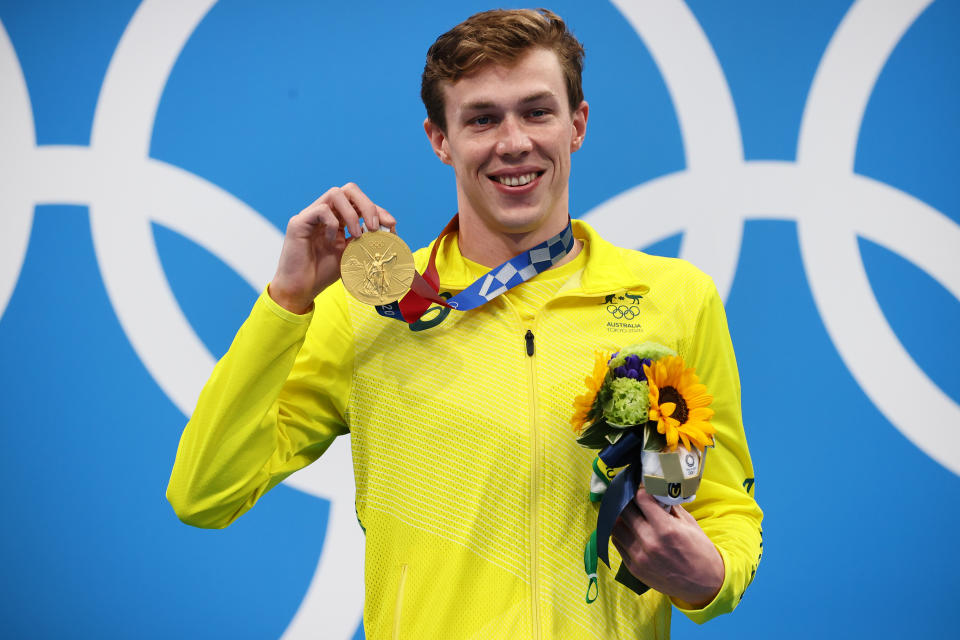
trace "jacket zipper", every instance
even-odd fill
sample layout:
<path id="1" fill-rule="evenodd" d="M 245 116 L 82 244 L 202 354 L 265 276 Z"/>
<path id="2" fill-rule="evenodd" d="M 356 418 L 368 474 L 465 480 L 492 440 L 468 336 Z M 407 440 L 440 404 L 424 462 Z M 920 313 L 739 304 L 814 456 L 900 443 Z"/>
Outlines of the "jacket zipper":
<path id="1" fill-rule="evenodd" d="M 540 640 L 541 630 L 539 599 L 539 557 L 538 553 L 539 541 L 539 474 L 538 459 L 539 441 L 536 423 L 537 418 L 536 399 L 535 336 L 531 328 L 527 328 L 524 337 L 525 352 L 527 356 L 530 379 L 529 394 L 531 438 L 531 450 L 530 473 L 531 481 L 530 506 L 530 562 L 532 634 L 533 640 Z M 593 294 L 579 294 L 571 292 L 565 292 L 548 301 L 545 306 L 557 299 L 564 296 L 582 297 Z M 536 326 L 536 317 L 532 323 Z M 513 306 L 507 301 L 508 306 Z"/>
<path id="2" fill-rule="evenodd" d="M 533 630 L 532 637 L 536 640 L 540 638 L 539 579 L 539 560 L 538 556 L 539 538 L 539 476 L 540 470 L 538 464 L 539 441 L 537 429 L 535 347 L 535 339 L 532 329 L 528 328 L 524 336 L 525 348 L 530 376 L 529 394 L 530 410 L 531 441 L 531 479 L 530 544 L 532 623 Z"/>

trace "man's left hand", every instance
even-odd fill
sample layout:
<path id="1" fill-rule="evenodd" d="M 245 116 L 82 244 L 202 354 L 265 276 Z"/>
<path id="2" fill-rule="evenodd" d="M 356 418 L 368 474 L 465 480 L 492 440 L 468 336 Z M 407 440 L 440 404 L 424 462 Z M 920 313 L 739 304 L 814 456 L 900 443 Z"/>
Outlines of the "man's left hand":
<path id="1" fill-rule="evenodd" d="M 720 554 L 693 517 L 681 506 L 673 506 L 669 512 L 640 486 L 633 500 L 624 509 L 612 530 L 612 540 L 631 573 L 650 587 L 679 600 L 692 609 L 702 608 L 711 602 L 720 590 L 725 576 L 724 564 Z"/>

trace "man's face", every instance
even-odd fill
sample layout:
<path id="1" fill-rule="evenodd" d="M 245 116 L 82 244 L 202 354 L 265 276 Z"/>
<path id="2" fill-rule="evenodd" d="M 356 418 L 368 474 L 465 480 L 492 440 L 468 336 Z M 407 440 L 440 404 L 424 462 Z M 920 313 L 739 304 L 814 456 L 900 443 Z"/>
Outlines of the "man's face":
<path id="1" fill-rule="evenodd" d="M 535 47 L 509 67 L 491 65 L 444 87 L 447 131 L 443 132 L 428 120 L 425 125 L 437 156 L 455 170 L 462 227 L 479 240 L 484 236 L 508 234 L 513 235 L 541 231 L 547 237 L 563 229 L 568 213 L 568 187 L 571 153 L 581 147 L 589 108 L 585 101 L 571 114 L 560 64 L 555 52 Z"/>

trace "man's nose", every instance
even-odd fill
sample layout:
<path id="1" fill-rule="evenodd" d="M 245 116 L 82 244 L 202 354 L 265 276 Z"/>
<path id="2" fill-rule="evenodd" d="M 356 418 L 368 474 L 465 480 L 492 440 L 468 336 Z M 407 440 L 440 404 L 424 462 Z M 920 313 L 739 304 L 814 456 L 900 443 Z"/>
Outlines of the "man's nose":
<path id="1" fill-rule="evenodd" d="M 502 122 L 498 132 L 499 136 L 496 150 L 499 155 L 512 156 L 524 154 L 532 150 L 532 142 L 523 122 L 518 117 L 508 116 Z"/>

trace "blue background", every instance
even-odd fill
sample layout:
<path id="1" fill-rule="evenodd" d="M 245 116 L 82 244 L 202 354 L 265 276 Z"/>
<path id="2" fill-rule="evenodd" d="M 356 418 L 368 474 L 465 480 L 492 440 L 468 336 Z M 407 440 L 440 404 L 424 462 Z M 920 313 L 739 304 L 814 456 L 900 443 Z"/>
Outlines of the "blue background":
<path id="1" fill-rule="evenodd" d="M 38 205 L 20 279 L 0 322 L 0 486 L 1 636 L 18 638 L 111 637 L 279 637 L 299 605 L 323 548 L 328 503 L 282 485 L 227 531 L 200 531 L 179 524 L 162 495 L 185 418 L 151 378 L 120 328 L 102 282 L 83 205 Z M 674 638 L 942 637 L 953 635 L 959 561 L 955 549 L 960 479 L 916 448 L 872 405 L 835 351 L 810 294 L 792 221 L 752 219 L 745 226 L 741 256 L 726 308 L 741 369 L 744 415 L 757 475 L 756 496 L 765 511 L 765 554 L 759 573 L 737 611 L 700 628 L 675 615 Z M 401 232 L 412 247 L 426 244 L 456 209 L 450 169 L 436 161 L 423 134 L 419 82 L 425 50 L 437 35 L 484 5 L 474 2 L 337 3 L 225 0 L 214 6 L 188 41 L 171 74 L 155 122 L 150 155 L 202 177 L 241 199 L 282 230 L 289 218 L 330 186 L 354 181 L 401 220 Z M 939 0 L 924 12 L 896 47 L 873 92 L 860 134 L 855 171 L 905 191 L 960 223 L 960 72 L 960 2 Z M 588 48 L 584 90 L 592 107 L 587 144 L 575 157 L 570 211 L 579 216 L 623 190 L 685 168 L 679 125 L 662 76 L 634 30 L 611 4 L 552 2 Z M 720 59 L 739 116 L 746 160 L 793 160 L 805 98 L 823 52 L 850 3 L 834 1 L 694 0 L 689 3 Z M 30 91 L 38 144 L 87 145 L 100 86 L 115 47 L 138 2 L 0 1 L 0 19 L 14 45 Z M 885 248 L 861 239 L 862 257 L 884 315 L 912 357 L 955 402 L 960 402 L 960 303 L 927 273 Z M 216 357 L 223 353 L 258 293 L 206 250 L 175 232 L 155 224 L 155 238 L 169 282 L 193 328 Z M 677 255 L 679 236 L 653 246 L 650 251 Z"/>

